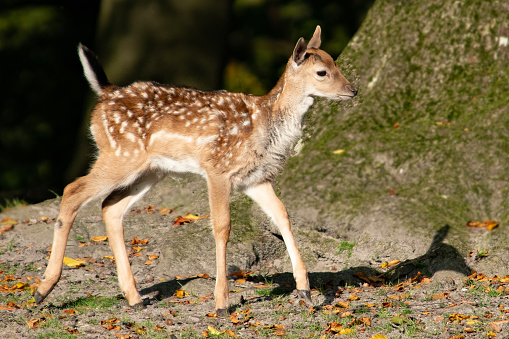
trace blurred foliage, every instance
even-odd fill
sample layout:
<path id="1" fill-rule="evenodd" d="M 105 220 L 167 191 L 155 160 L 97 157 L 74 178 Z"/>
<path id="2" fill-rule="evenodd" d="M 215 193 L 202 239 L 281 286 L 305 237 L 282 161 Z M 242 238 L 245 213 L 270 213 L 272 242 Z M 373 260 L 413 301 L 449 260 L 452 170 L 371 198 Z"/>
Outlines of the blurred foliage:
<path id="1" fill-rule="evenodd" d="M 87 86 L 79 76 L 81 72 L 79 62 L 76 57 L 75 47 L 80 39 L 89 40 L 94 36 L 98 5 L 98 1 L 74 1 L 63 4 L 47 1 L 6 1 L 0 5 L 0 72 L 2 79 L 0 86 L 1 99 L 0 116 L 0 197 L 20 196 L 31 201 L 51 196 L 49 189 L 61 190 L 63 173 L 71 158 L 75 136 L 83 109 L 83 99 L 78 93 L 85 91 Z"/>
<path id="2" fill-rule="evenodd" d="M 275 84 L 282 73 L 299 37 L 303 37 L 308 41 L 311 37 L 317 24 L 322 26 L 322 48 L 331 54 L 335 58 L 339 55 L 360 26 L 368 9 L 372 6 L 373 0 L 332 1 L 328 0 L 234 0 L 232 7 L 232 20 L 229 41 L 229 57 L 225 75 L 225 86 L 228 90 L 251 93 L 259 95 L 267 93 Z"/>
<path id="3" fill-rule="evenodd" d="M 203 78 L 203 69 L 194 66 L 194 74 L 188 74 L 194 86 L 208 88 L 213 81 L 230 90 L 258 94 L 267 93 L 277 81 L 299 37 L 310 38 L 317 24 L 323 26 L 322 47 L 335 57 L 341 52 L 360 25 L 373 0 L 354 0 L 347 2 L 319 0 L 231 0 L 227 9 L 216 18 L 189 23 L 184 26 L 170 19 L 177 14 L 163 11 L 183 8 L 182 4 L 172 0 L 149 0 L 145 5 L 155 10 L 129 12 L 133 17 L 126 19 L 113 12 L 107 30 L 97 37 L 101 9 L 112 5 L 112 0 L 39 1 L 17 0 L 4 0 L 0 5 L 0 73 L 2 77 L 0 107 L 0 199 L 18 197 L 34 202 L 54 196 L 50 189 L 59 192 L 76 176 L 85 174 L 91 157 L 85 133 L 90 107 L 91 93 L 84 78 L 76 53 L 76 46 L 80 41 L 97 51 L 95 42 L 105 45 L 102 49 L 107 50 L 109 45 L 120 44 L 125 55 L 138 55 L 138 61 L 125 65 L 126 60 L 112 65 L 118 68 L 127 67 L 134 74 L 143 74 L 133 66 L 146 64 L 143 54 L 128 51 L 138 48 L 168 53 L 167 46 L 180 50 L 185 49 L 192 51 L 197 59 L 210 58 L 212 51 L 182 34 L 189 30 L 212 34 L 210 26 L 214 21 L 226 20 L 228 24 L 227 48 L 216 80 Z M 160 30 L 165 18 L 169 29 L 178 30 L 171 43 L 159 40 L 152 30 Z M 203 13 L 192 6 L 201 6 L 205 0 L 195 0 L 189 6 L 189 14 L 178 14 L 180 22 L 196 19 L 196 13 Z M 129 35 L 139 34 L 147 34 L 143 46 L 129 45 Z M 168 61 L 167 54 L 162 54 L 150 68 L 157 71 L 157 65 Z M 112 33 L 126 35 L 117 40 L 108 35 Z M 195 83 L 200 79 L 200 71 L 204 84 Z M 190 64 L 189 57 L 180 62 Z M 102 60 L 107 62 L 108 52 Z M 161 76 L 151 80 L 165 79 Z"/>

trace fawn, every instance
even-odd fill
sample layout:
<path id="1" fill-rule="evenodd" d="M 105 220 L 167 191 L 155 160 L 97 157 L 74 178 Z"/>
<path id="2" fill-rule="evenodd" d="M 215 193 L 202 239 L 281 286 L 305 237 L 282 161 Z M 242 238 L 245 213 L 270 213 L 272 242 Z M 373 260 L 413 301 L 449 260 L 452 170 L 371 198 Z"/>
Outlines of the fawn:
<path id="1" fill-rule="evenodd" d="M 273 219 L 279 228 L 291 259 L 296 286 L 300 296 L 310 302 L 308 274 L 293 237 L 286 209 L 273 190 L 272 183 L 284 164 L 293 145 L 301 137 L 303 120 L 315 97 L 323 97 L 334 100 L 353 98 L 358 92 L 344 77 L 330 55 L 319 49 L 321 30 L 318 25 L 307 46 L 303 38 L 299 39 L 283 74 L 275 87 L 266 95 L 258 96 L 222 91 L 205 91 L 184 87 L 167 86 L 152 82 L 137 82 L 122 88 L 110 84 L 96 56 L 80 43 L 78 51 L 86 79 L 100 98 L 92 113 L 90 130 L 99 150 L 97 158 L 88 175 L 78 178 L 64 189 L 59 216 L 55 225 L 52 251 L 44 277 L 35 294 L 35 303 L 40 304 L 60 279 L 65 248 L 69 232 L 79 208 L 96 197 L 107 196 L 102 203 L 102 212 L 110 245 L 115 257 L 120 288 L 131 306 L 144 306 L 136 287 L 125 246 L 122 221 L 125 212 L 167 173 L 194 173 L 203 176 L 207 182 L 215 243 L 217 271 L 215 293 L 215 306 L 217 314 L 222 317 L 227 316 L 228 294 L 226 263 L 226 248 L 230 230 L 229 196 L 232 189 L 241 190 L 260 205 L 267 215 Z"/>

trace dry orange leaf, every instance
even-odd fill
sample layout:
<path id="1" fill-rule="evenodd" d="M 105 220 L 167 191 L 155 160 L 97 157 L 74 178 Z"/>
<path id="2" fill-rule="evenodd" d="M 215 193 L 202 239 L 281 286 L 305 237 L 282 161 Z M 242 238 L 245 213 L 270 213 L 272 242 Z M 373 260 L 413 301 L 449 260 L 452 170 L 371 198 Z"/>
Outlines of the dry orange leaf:
<path id="1" fill-rule="evenodd" d="M 76 268 L 82 266 L 86 265 L 85 264 L 83 261 L 79 261 L 68 257 L 64 257 L 63 259 L 63 263 L 67 266 L 72 268 Z"/>
<path id="2" fill-rule="evenodd" d="M 459 321 L 471 318 L 472 317 L 468 315 L 456 314 L 458 313 L 454 313 L 449 316 L 449 321 L 454 322 L 452 321 Z"/>
<path id="3" fill-rule="evenodd" d="M 349 302 L 339 301 L 338 301 L 335 306 L 336 306 L 348 309 L 349 307 L 350 309 L 349 305 Z"/>
<path id="4" fill-rule="evenodd" d="M 229 274 L 230 278 L 231 277 L 241 278 L 245 276 L 244 271 L 242 270 L 240 270 Z"/>
<path id="5" fill-rule="evenodd" d="M 149 213 L 153 213 L 156 209 L 156 207 L 154 206 L 147 206 L 145 209 L 146 212 Z"/>
<path id="6" fill-rule="evenodd" d="M 185 290 L 177 289 L 175 292 L 175 296 L 179 298 L 184 298 L 186 293 Z"/>
<path id="7" fill-rule="evenodd" d="M 1 222 L 0 220 L 0 226 L 4 226 L 6 225 L 10 226 L 18 224 L 19 223 L 15 220 L 10 218 L 4 218 L 4 220 L 3 218 Z"/>
<path id="8" fill-rule="evenodd" d="M 160 210 L 162 211 L 158 212 L 162 215 L 168 215 L 173 212 L 173 210 L 167 207 Z"/>
<path id="9" fill-rule="evenodd" d="M 476 222 L 468 221 L 466 225 L 468 226 L 466 227 L 486 227 L 487 230 L 490 231 L 499 226 L 499 224 L 497 221 L 491 220 L 486 220 L 482 222 Z"/>
<path id="10" fill-rule="evenodd" d="M 147 265 L 151 265 L 153 262 L 154 261 L 148 260 L 143 264 Z"/>
<path id="11" fill-rule="evenodd" d="M 97 237 L 92 237 L 91 240 L 97 242 L 106 241 L 108 238 L 108 236 L 95 236 Z"/>
<path id="12" fill-rule="evenodd" d="M 184 216 L 185 217 L 179 216 L 174 219 L 174 226 L 180 225 L 193 222 L 206 218 L 210 216 L 210 214 L 208 214 L 202 217 L 189 213 Z"/>
<path id="13" fill-rule="evenodd" d="M 148 238 L 146 239 L 139 240 L 137 237 L 134 237 L 131 242 L 131 245 L 141 244 L 142 245 L 147 245 L 149 240 Z"/>
<path id="14" fill-rule="evenodd" d="M 346 300 L 351 301 L 359 300 L 361 298 L 357 296 L 356 293 L 354 293 Z"/>
<path id="15" fill-rule="evenodd" d="M 340 324 L 336 322 L 331 322 L 328 326 L 326 330 L 325 329 L 325 333 L 339 333 L 343 328 L 344 327 Z"/>
<path id="16" fill-rule="evenodd" d="M 198 274 L 198 277 L 206 279 L 210 279 L 211 277 L 207 274 Z"/>
<path id="17" fill-rule="evenodd" d="M 394 260 L 390 261 L 387 265 L 387 267 L 389 267 L 396 264 L 400 263 L 400 260 Z"/>
<path id="18" fill-rule="evenodd" d="M 36 329 L 39 325 L 43 323 L 43 320 L 39 318 L 35 319 L 32 319 L 26 322 L 27 324 L 30 329 Z"/>
<path id="19" fill-rule="evenodd" d="M 0 234 L 6 233 L 7 232 L 13 230 L 14 226 L 13 224 L 8 224 L 10 225 L 6 226 L 0 230 Z"/>
<path id="20" fill-rule="evenodd" d="M 132 249 L 133 250 L 137 252 L 139 252 L 145 248 L 143 247 L 131 247 Z"/>
<path id="21" fill-rule="evenodd" d="M 159 258 L 159 255 L 147 255 L 148 259 L 150 260 L 154 260 Z"/>

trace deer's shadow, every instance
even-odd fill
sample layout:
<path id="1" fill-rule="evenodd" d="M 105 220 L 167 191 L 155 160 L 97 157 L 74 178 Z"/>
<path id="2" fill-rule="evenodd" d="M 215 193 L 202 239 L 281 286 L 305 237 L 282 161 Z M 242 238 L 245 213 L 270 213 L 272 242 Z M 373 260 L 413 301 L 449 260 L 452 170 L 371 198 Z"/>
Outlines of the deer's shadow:
<path id="1" fill-rule="evenodd" d="M 363 276 L 372 277 L 383 277 L 384 283 L 397 283 L 415 277 L 420 271 L 423 275 L 431 277 L 437 272 L 443 270 L 454 271 L 464 275 L 469 275 L 472 271 L 457 249 L 450 245 L 443 243 L 450 229 L 450 225 L 445 225 L 436 232 L 432 241 L 427 251 L 420 256 L 400 262 L 389 270 L 379 270 L 372 267 L 364 266 L 351 267 L 347 269 L 334 272 L 313 272 L 309 273 L 309 277 L 311 288 L 323 288 L 325 285 L 329 287 L 336 288 L 347 284 L 352 285 L 359 285 L 366 282 L 359 277 L 359 272 L 363 272 Z M 190 278 L 182 280 L 174 280 L 162 282 L 143 289 L 139 292 L 143 295 L 152 294 L 152 298 L 160 300 L 173 296 L 177 290 L 190 281 L 197 278 Z M 264 277 L 281 287 L 275 291 L 270 295 L 280 295 L 291 293 L 295 288 L 295 283 L 292 273 L 288 272 L 284 273 L 278 273 Z M 325 303 L 330 303 L 335 296 L 326 297 Z"/>

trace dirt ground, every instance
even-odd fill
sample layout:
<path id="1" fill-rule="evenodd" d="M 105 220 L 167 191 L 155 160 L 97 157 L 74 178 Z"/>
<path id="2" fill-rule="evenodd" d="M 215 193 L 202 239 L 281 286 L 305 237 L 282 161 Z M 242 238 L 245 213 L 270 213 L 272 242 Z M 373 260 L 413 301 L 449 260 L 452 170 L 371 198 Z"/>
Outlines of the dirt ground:
<path id="1" fill-rule="evenodd" d="M 38 205 L 18 208 L 1 213 L 3 233 L 0 240 L 0 338 L 56 338 L 79 337 L 130 338 L 165 338 L 174 336 L 180 338 L 227 337 L 250 338 L 280 337 L 291 338 L 326 338 L 338 335 L 355 338 L 503 338 L 509 337 L 509 277 L 486 276 L 479 272 L 468 277 L 457 269 L 430 274 L 433 260 L 442 260 L 438 252 L 449 250 L 446 245 L 435 247 L 419 258 L 383 264 L 384 258 L 368 260 L 361 266 L 327 262 L 328 271 L 324 270 L 325 264 L 318 265 L 310 273 L 312 305 L 307 305 L 297 297 L 291 271 L 276 263 L 284 261 L 285 253 L 264 254 L 249 267 L 246 263 L 230 275 L 230 306 L 228 319 L 217 319 L 214 310 L 214 267 L 192 266 L 193 261 L 203 261 L 195 258 L 179 263 L 190 268 L 185 275 L 175 275 L 160 264 L 174 261 L 161 246 L 164 242 L 157 238 L 158 220 L 166 223 L 179 213 L 164 215 L 145 209 L 134 209 L 126 217 L 126 225 L 140 217 L 146 221 L 144 234 L 126 227 L 126 242 L 138 287 L 146 307 L 137 310 L 128 306 L 117 285 L 116 270 L 107 240 L 93 241 L 94 236 L 106 234 L 97 213 L 84 212 L 74 226 L 86 233 L 73 234 L 65 255 L 82 263 L 79 267 L 64 266 L 62 278 L 50 295 L 41 305 L 34 305 L 32 294 L 46 266 L 59 199 Z M 484 253 L 476 252 L 462 259 L 466 268 L 475 269 L 485 258 Z M 187 234 L 209 226 L 206 219 L 183 225 Z M 343 241 L 345 257 L 350 257 L 353 246 Z M 9 227 L 9 218 L 19 223 Z"/>

